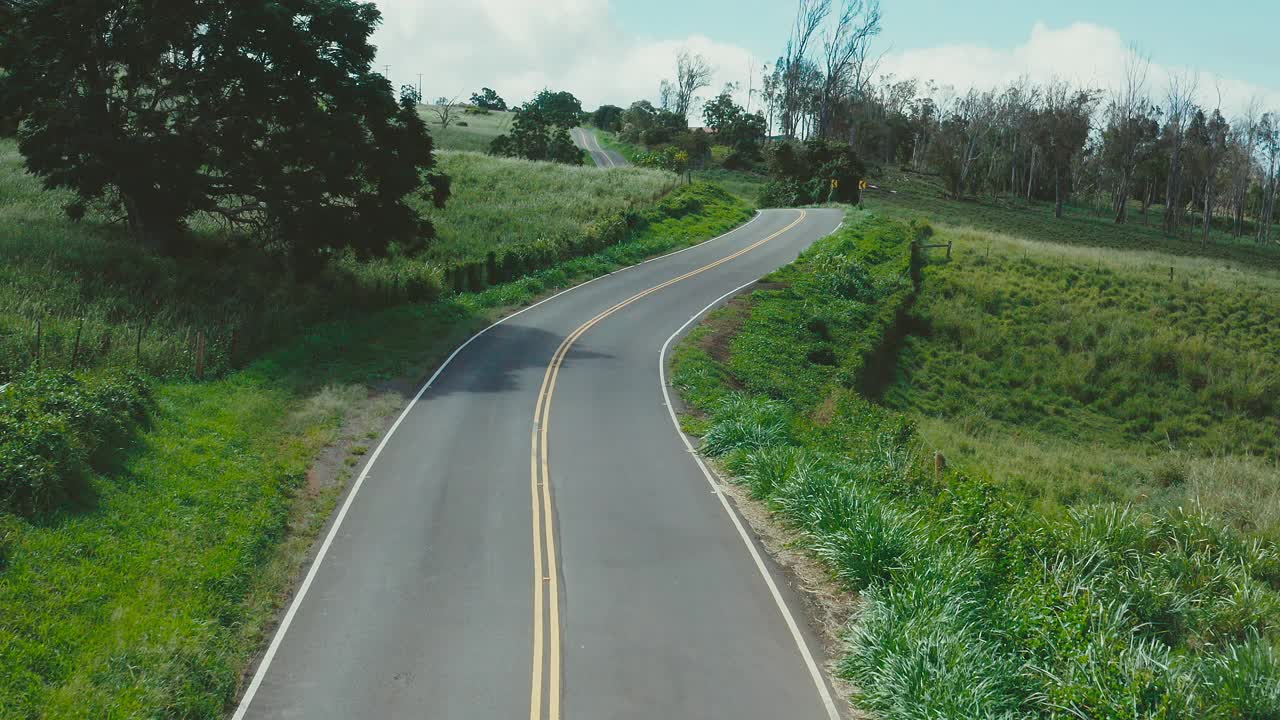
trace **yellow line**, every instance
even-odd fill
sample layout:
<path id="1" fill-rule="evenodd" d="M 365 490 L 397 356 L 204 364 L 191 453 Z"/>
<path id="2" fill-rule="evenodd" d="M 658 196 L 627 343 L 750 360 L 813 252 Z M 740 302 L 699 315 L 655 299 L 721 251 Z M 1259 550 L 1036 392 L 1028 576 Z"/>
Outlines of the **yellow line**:
<path id="1" fill-rule="evenodd" d="M 531 720 L 540 720 L 542 716 L 543 684 L 543 662 L 547 665 L 547 691 L 548 720 L 560 720 L 561 682 L 561 662 L 558 572 L 548 446 L 551 405 L 560 369 L 571 347 L 584 333 L 609 316 L 639 300 L 674 284 L 712 269 L 743 255 L 777 238 L 800 224 L 808 214 L 802 210 L 796 220 L 769 236 L 723 258 L 643 291 L 603 311 L 574 330 L 558 347 L 546 369 L 535 407 L 531 453 L 531 479 L 534 552 L 534 640 L 530 716 Z M 544 587 L 549 608 L 547 626 L 544 631 Z M 543 557 L 544 548 L 546 552 L 545 576 Z M 544 654 L 544 637 L 549 651 Z"/>

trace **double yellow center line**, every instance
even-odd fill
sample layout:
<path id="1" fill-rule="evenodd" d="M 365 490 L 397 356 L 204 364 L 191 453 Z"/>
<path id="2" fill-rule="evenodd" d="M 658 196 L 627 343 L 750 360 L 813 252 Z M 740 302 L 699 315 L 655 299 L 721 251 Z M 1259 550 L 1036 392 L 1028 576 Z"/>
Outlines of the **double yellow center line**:
<path id="1" fill-rule="evenodd" d="M 807 213 L 802 210 L 796 220 L 771 235 L 721 259 L 645 290 L 603 311 L 573 331 L 560 345 L 546 369 L 534 411 L 531 451 L 532 536 L 533 540 L 534 582 L 533 645 L 530 720 L 561 720 L 561 639 L 559 601 L 559 582 L 555 541 L 555 524 L 548 456 L 549 423 L 553 396 L 561 366 L 569 350 L 582 335 L 609 316 L 639 300 L 670 286 L 731 261 L 777 238 L 803 222 Z M 544 687 L 546 712 L 544 717 Z"/>

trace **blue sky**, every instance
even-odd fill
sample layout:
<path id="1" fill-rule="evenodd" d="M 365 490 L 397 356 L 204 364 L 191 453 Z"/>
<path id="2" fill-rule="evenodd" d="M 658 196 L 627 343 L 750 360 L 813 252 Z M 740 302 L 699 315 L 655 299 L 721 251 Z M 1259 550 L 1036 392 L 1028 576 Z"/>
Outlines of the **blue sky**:
<path id="1" fill-rule="evenodd" d="M 704 55 L 717 71 L 708 95 L 730 81 L 743 85 L 738 102 L 747 101 L 745 89 L 764 63 L 771 63 L 784 47 L 792 22 L 797 0 L 376 0 L 385 20 L 374 39 L 379 48 L 378 64 L 390 64 L 393 82 L 413 81 L 423 72 L 427 98 L 467 96 L 484 85 L 517 104 L 543 88 L 569 89 L 590 108 L 606 103 L 625 106 L 640 98 L 654 99 L 661 80 L 674 76 L 675 57 L 683 48 Z M 941 2 L 926 0 L 883 0 L 883 31 L 875 50 L 884 54 L 880 69 L 898 77 L 937 81 L 936 99 L 944 102 L 951 92 L 1000 87 L 1025 75 L 1034 81 L 1063 80 L 1102 90 L 1117 87 L 1131 44 L 1151 56 L 1148 93 L 1159 103 L 1172 77 L 1192 77 L 1199 89 L 1198 101 L 1211 107 L 1219 100 L 1227 115 L 1241 113 L 1255 97 L 1264 111 L 1280 111 L 1280 0 L 1218 0 L 1214 2 L 1170 0 L 1148 13 L 1134 0 L 1068 0 L 1051 4 L 988 0 Z"/>
<path id="2" fill-rule="evenodd" d="M 1208 3 L 1178 0 L 1162 3 L 1141 3 L 1130 0 L 1075 0 L 1060 2 L 969 1 L 883 0 L 881 49 L 899 51 L 953 44 L 972 44 L 1006 49 L 1026 40 L 1031 26 L 1040 21 L 1053 28 L 1084 22 L 1115 29 L 1126 40 L 1150 54 L 1154 62 L 1192 67 L 1270 87 L 1280 86 L 1280 2 L 1228 0 Z M 795 3 L 778 0 L 617 0 L 612 3 L 613 13 L 624 27 L 651 38 L 704 33 L 715 40 L 744 46 L 758 57 L 775 58 L 783 47 L 795 10 Z"/>

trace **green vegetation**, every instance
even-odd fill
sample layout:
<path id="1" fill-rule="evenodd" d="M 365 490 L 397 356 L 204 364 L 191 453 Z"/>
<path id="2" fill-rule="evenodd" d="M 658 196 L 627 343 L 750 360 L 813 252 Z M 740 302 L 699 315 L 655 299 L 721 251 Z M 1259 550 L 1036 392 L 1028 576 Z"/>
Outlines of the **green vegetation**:
<path id="1" fill-rule="evenodd" d="M 142 12 L 125 12 L 91 4 L 68 5 L 58 0 L 32 0 L 0 9 L 0 67 L 5 67 L 3 98 L 22 110 L 18 145 L 27 166 L 48 187 L 73 193 L 65 211 L 74 218 L 99 208 L 126 221 L 129 237 L 161 254 L 183 254 L 188 220 L 197 215 L 215 215 L 220 223 L 243 231 L 241 241 L 288 258 L 290 271 L 309 271 L 323 264 L 332 250 L 381 257 L 393 243 L 405 248 L 431 239 L 432 229 L 409 204 L 411 198 L 426 197 L 441 205 L 447 196 L 447 179 L 435 172 L 432 140 L 411 96 L 397 100 L 387 79 L 370 68 L 376 50 L 369 41 L 382 16 L 376 5 L 348 0 L 300 0 L 284 5 L 266 0 L 243 0 L 229 6 L 169 2 Z"/>
<path id="2" fill-rule="evenodd" d="M 464 109 L 459 116 L 453 119 L 447 127 L 442 128 L 433 112 L 433 105 L 419 109 L 423 117 L 428 119 L 429 129 L 437 149 L 467 151 L 486 153 L 495 138 L 509 131 L 514 119 L 514 112 L 492 111 L 483 113 L 469 112 Z"/>
<path id="3" fill-rule="evenodd" d="M 1134 210 L 1126 224 L 1116 224 L 1113 217 L 1100 206 L 1066 204 L 1062 218 L 1053 218 L 1054 205 L 1043 201 L 988 195 L 964 201 L 947 200 L 941 180 L 932 175 L 886 168 L 882 176 L 872 181 L 879 187 L 865 192 L 863 200 L 866 206 L 884 214 L 902 219 L 925 216 L 936 222 L 1068 245 L 1080 245 L 1127 250 L 1149 250 L 1182 256 L 1199 256 L 1235 261 L 1251 267 L 1280 269 L 1280 246 L 1259 246 L 1250 236 L 1233 237 L 1227 226 L 1214 225 L 1208 245 L 1185 233 L 1171 238 L 1163 232 L 1160 221 L 1163 207 L 1155 204 L 1144 215 Z"/>
<path id="4" fill-rule="evenodd" d="M 307 483 L 307 471 L 320 450 L 340 436 L 374 386 L 429 366 L 499 312 L 561 287 L 718 234 L 746 220 L 752 211 L 719 189 L 695 184 L 677 190 L 653 208 L 638 212 L 625 239 L 592 255 L 570 259 L 490 289 L 353 315 L 309 327 L 237 372 L 203 383 L 171 379 L 155 385 L 152 418 L 136 442 L 119 449 L 109 472 L 86 475 L 89 502 L 48 512 L 32 522 L 0 514 L 0 667 L 0 717 L 221 717 L 248 659 L 258 648 L 314 536 L 323 528 L 343 483 L 317 489 Z M 374 416 L 374 427 L 402 401 L 392 394 Z"/>
<path id="5" fill-rule="evenodd" d="M 38 345 L 44 367 L 76 369 L 104 366 L 138 369 L 159 376 L 189 375 L 194 369 L 195 344 L 201 331 L 206 335 L 206 372 L 216 375 L 281 342 L 307 324 L 344 315 L 438 297 L 444 289 L 478 288 L 570 257 L 597 251 L 623 235 L 676 182 L 674 177 L 654 171 L 627 169 L 605 174 L 544 163 L 499 159 L 468 153 L 441 153 L 440 165 L 454 175 L 453 202 L 440 211 L 425 203 L 419 208 L 437 224 L 439 238 L 424 253 L 393 252 L 389 258 L 361 262 L 343 255 L 312 277 L 280 278 L 271 257 L 244 245 L 208 217 L 194 221 L 189 254 L 183 258 L 158 256 L 131 241 L 120 227 L 92 216 L 74 223 L 58 210 L 67 195 L 42 190 L 37 180 L 24 172 L 12 141 L 0 140 L 0 287 L 0 384 L 34 362 Z M 493 267 L 487 262 L 490 250 L 496 253 Z"/>
<path id="6" fill-rule="evenodd" d="M 821 241 L 790 266 L 766 278 L 760 289 L 709 317 L 675 352 L 673 380 L 698 415 L 684 425 L 703 434 L 704 448 L 796 533 L 797 541 L 824 562 L 834 582 L 863 596 L 840 672 L 858 687 L 858 703 L 881 718 L 957 717 L 1262 718 L 1280 715 L 1280 657 L 1276 650 L 1280 612 L 1280 557 L 1271 541 L 1252 539 L 1198 511 L 1103 503 L 1045 515 L 1023 504 L 1021 491 L 986 474 L 987 455 L 940 469 L 911 418 L 866 400 L 882 388 L 903 334 L 914 328 L 913 315 L 966 307 L 966 296 L 989 300 L 1002 321 L 989 334 L 1013 333 L 1014 308 L 1027 306 L 1054 270 L 1062 279 L 1077 274 L 1073 291 L 1088 277 L 1116 285 L 1138 271 L 1073 269 L 1062 258 L 1023 260 L 1005 247 L 983 267 L 1006 263 L 1010 273 L 957 289 L 986 243 L 963 245 L 949 266 L 913 259 L 909 243 L 929 230 L 854 210 L 841 234 Z M 957 385 L 982 383 L 964 372 L 1013 372 L 1008 356 L 1030 351 L 1028 374 L 1048 371 L 1036 348 L 1005 348 L 1001 356 L 946 371 L 939 366 L 947 335 L 939 328 L 937 350 L 912 350 L 932 375 Z M 1114 297 L 1116 313 L 1155 289 L 1136 283 Z M 1223 289 L 1208 273 L 1167 294 Z M 1104 290 L 1092 290 L 1077 301 L 1107 311 Z M 1200 420 L 1205 430 L 1233 414 L 1204 411 Z M 1056 343 L 1051 325 L 1035 329 L 1049 346 Z M 1172 383 L 1180 357 L 1173 364 L 1157 382 Z M 935 316 L 940 328 L 965 313 Z M 1005 409 L 1027 418 L 1015 397 Z M 921 381 L 923 398 L 937 397 L 933 387 Z M 1249 427 L 1260 431 L 1268 421 L 1255 417 Z M 1058 284 L 1055 305 L 1069 294 Z M 1080 318 L 1081 328 L 1093 328 L 1094 318 Z M 1031 328 L 1011 336 L 1033 340 Z M 907 393 L 902 380 L 890 392 Z M 1242 331 L 1230 342 L 1247 344 Z"/>
<path id="7" fill-rule="evenodd" d="M 472 153 L 441 153 L 440 166 L 453 177 L 452 190 L 455 200 L 441 212 L 433 212 L 440 239 L 427 251 L 429 256 L 446 262 L 481 258 L 493 248 L 535 240 L 552 242 L 573 241 L 582 235 L 583 228 L 600 220 L 650 207 L 674 188 L 679 179 L 666 173 L 638 168 L 621 168 L 606 174 L 590 168 L 512 159 L 499 159 Z"/>
<path id="8" fill-rule="evenodd" d="M 1256 476 L 1276 478 L 1280 452 L 1280 370 L 1272 360 L 1280 353 L 1280 327 L 1270 320 L 1280 315 L 1280 275 L 1228 269 L 1207 260 L 1186 260 L 1030 243 L 985 233 L 947 229 L 941 239 L 955 242 L 954 260 L 932 267 L 917 311 L 916 334 L 905 342 L 897 380 L 884 394 L 888 405 L 921 416 L 927 437 L 950 456 L 982 462 L 995 479 L 1011 485 L 1046 512 L 1104 500 L 1148 501 L 1171 507 L 1199 506 L 1244 529 L 1280 538 L 1277 491 L 1253 487 Z"/>

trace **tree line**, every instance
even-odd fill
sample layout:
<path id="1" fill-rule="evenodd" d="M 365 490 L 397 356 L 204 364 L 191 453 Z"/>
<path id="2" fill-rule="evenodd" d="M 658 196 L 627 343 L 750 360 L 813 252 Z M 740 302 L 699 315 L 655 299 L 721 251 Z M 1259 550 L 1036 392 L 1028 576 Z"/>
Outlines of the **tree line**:
<path id="1" fill-rule="evenodd" d="M 1053 201 L 1058 217 L 1072 195 L 1103 202 L 1116 223 L 1130 223 L 1134 205 L 1144 222 L 1151 222 L 1151 208 L 1160 205 L 1157 221 L 1170 236 L 1196 232 L 1205 244 L 1216 226 L 1237 238 L 1251 236 L 1258 244 L 1276 243 L 1276 199 L 1280 173 L 1280 108 L 1264 110 L 1257 101 L 1230 118 L 1219 102 L 1205 103 L 1192 75 L 1174 76 L 1165 87 L 1152 87 L 1149 59 L 1131 51 L 1118 88 L 1104 90 L 1058 81 L 1035 83 L 1025 78 L 1001 88 L 960 92 L 931 83 L 880 75 L 871 44 L 881 31 L 878 0 L 801 0 L 783 54 L 764 72 L 760 96 L 768 129 L 786 140 L 814 138 L 850 144 L 869 164 L 895 164 L 940 175 L 950 196 L 1004 195 Z"/>

